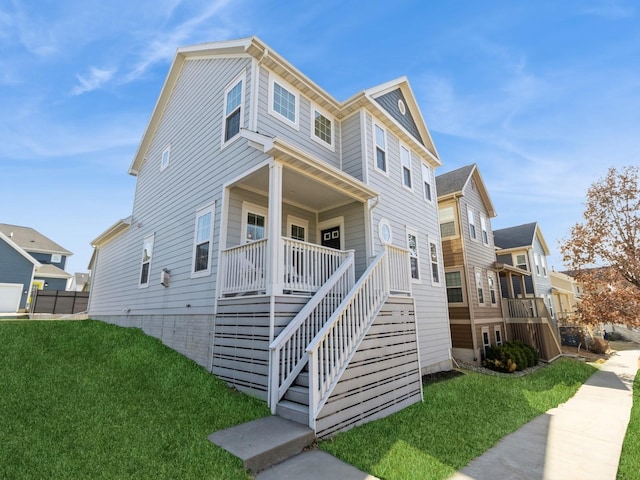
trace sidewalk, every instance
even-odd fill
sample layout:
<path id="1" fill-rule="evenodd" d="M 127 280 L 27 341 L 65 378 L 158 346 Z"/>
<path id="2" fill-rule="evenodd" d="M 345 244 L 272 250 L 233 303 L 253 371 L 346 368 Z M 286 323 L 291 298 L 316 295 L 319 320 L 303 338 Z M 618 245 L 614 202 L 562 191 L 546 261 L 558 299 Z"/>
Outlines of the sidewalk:
<path id="1" fill-rule="evenodd" d="M 632 407 L 632 386 L 639 364 L 640 350 L 618 351 L 586 382 L 570 400 L 538 417 L 504 438 L 494 447 L 472 461 L 469 465 L 453 476 L 449 480 L 494 480 L 499 479 L 522 480 L 563 480 L 572 479 L 615 480 L 622 446 Z"/>

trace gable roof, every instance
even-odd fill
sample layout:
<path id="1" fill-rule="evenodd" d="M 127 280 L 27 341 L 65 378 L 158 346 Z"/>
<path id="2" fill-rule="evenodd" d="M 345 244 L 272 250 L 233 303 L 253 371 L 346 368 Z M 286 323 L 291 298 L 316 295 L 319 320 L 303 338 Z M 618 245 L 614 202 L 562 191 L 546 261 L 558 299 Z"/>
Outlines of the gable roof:
<path id="1" fill-rule="evenodd" d="M 36 267 L 40 267 L 41 265 L 40 263 L 14 242 L 13 243 L 12 239 L 0 231 L 0 239 L 8 244 L 12 248 Z"/>
<path id="2" fill-rule="evenodd" d="M 56 266 L 51 264 L 44 264 L 39 267 L 36 267 L 35 276 L 39 277 L 50 278 L 63 278 L 67 279 L 72 277 L 72 275 Z"/>
<path id="3" fill-rule="evenodd" d="M 492 218 L 497 215 L 495 208 L 489 196 L 488 191 L 478 169 L 477 164 L 474 163 L 440 175 L 436 176 L 436 190 L 438 195 L 438 199 L 441 200 L 448 196 L 458 193 L 463 194 L 465 189 L 471 180 L 474 180 L 478 188 L 478 192 L 484 204 L 488 214 Z"/>
<path id="4" fill-rule="evenodd" d="M 131 215 L 127 217 L 119 220 L 112 225 L 106 230 L 93 240 L 90 243 L 92 247 L 100 246 L 108 242 L 127 229 L 131 226 L 132 222 L 132 217 Z M 93 257 L 90 263 L 92 263 Z"/>
<path id="5" fill-rule="evenodd" d="M 543 237 L 537 222 L 527 223 L 527 224 L 495 230 L 493 231 L 495 244 L 498 248 L 507 250 L 517 248 L 532 247 L 534 243 L 534 238 L 537 235 L 540 242 L 546 255 L 550 253 L 546 242 Z"/>
<path id="6" fill-rule="evenodd" d="M 11 239 L 14 243 L 27 252 L 33 252 L 59 254 L 69 256 L 73 254 L 42 234 L 32 228 L 6 224 L 0 224 L 0 231 L 7 237 Z"/>
<path id="7" fill-rule="evenodd" d="M 428 156 L 430 162 L 437 166 L 441 164 L 439 157 L 407 79 L 404 77 L 360 92 L 344 102 L 338 101 L 257 37 L 253 36 L 245 38 L 227 41 L 213 42 L 178 48 L 153 111 L 149 122 L 142 137 L 129 169 L 131 175 L 137 175 L 144 162 L 146 153 L 155 133 L 185 61 L 190 58 L 209 58 L 217 56 L 244 55 L 254 58 L 261 65 L 269 69 L 281 77 L 313 102 L 339 119 L 346 117 L 365 105 L 381 113 L 393 127 L 394 131 L 402 140 L 413 144 Z M 415 128 L 409 128 L 397 119 L 376 100 L 394 90 L 400 91 Z"/>

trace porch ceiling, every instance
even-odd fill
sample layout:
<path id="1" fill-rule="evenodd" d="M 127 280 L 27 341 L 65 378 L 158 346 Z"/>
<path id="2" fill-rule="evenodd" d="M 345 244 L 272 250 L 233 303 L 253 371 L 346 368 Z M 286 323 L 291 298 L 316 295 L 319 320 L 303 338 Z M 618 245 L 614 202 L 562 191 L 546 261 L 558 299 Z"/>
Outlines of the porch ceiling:
<path id="1" fill-rule="evenodd" d="M 322 182 L 317 178 L 311 177 L 288 167 L 283 168 L 282 191 L 283 202 L 299 206 L 318 212 L 324 211 L 353 202 L 354 198 L 333 187 Z M 268 196 L 269 188 L 269 168 L 266 166 L 241 179 L 236 185 L 243 188 Z"/>

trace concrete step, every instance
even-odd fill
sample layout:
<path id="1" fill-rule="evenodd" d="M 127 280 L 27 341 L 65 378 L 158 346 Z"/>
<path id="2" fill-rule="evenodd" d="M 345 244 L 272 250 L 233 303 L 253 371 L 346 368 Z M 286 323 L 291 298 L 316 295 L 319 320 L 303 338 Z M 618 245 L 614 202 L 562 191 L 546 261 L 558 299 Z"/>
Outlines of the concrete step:
<path id="1" fill-rule="evenodd" d="M 309 404 L 309 388 L 304 386 L 296 385 L 292 385 L 286 392 L 283 399 L 296 403 L 308 406 Z"/>
<path id="2" fill-rule="evenodd" d="M 301 404 L 292 402 L 288 400 L 281 400 L 278 404 L 276 410 L 276 415 L 283 418 L 299 423 L 303 425 L 308 425 L 309 421 L 309 407 Z"/>
<path id="3" fill-rule="evenodd" d="M 314 442 L 315 436 L 314 432 L 306 426 L 307 420 L 305 425 L 276 416 L 270 416 L 213 433 L 207 438 L 213 443 L 225 449 L 242 460 L 245 468 L 254 474 L 279 463 L 288 458 L 297 454 Z"/>
<path id="4" fill-rule="evenodd" d="M 308 388 L 309 386 L 309 376 L 308 371 L 302 371 L 296 378 L 293 383 L 295 385 L 303 386 Z"/>

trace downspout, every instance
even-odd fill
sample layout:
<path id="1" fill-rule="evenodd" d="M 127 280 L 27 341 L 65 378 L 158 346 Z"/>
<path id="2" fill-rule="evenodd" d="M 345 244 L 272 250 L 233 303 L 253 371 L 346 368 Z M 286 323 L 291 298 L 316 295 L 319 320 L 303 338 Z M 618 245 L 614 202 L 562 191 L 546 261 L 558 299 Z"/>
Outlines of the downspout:
<path id="1" fill-rule="evenodd" d="M 367 201 L 368 211 L 368 217 L 369 228 L 367 229 L 369 233 L 366 237 L 366 243 L 370 244 L 365 246 L 370 253 L 370 257 L 375 257 L 376 254 L 374 248 L 374 244 L 373 240 L 374 234 L 373 227 L 373 210 L 379 206 L 380 200 L 380 195 L 376 195 L 373 205 L 369 205 L 369 201 Z"/>

